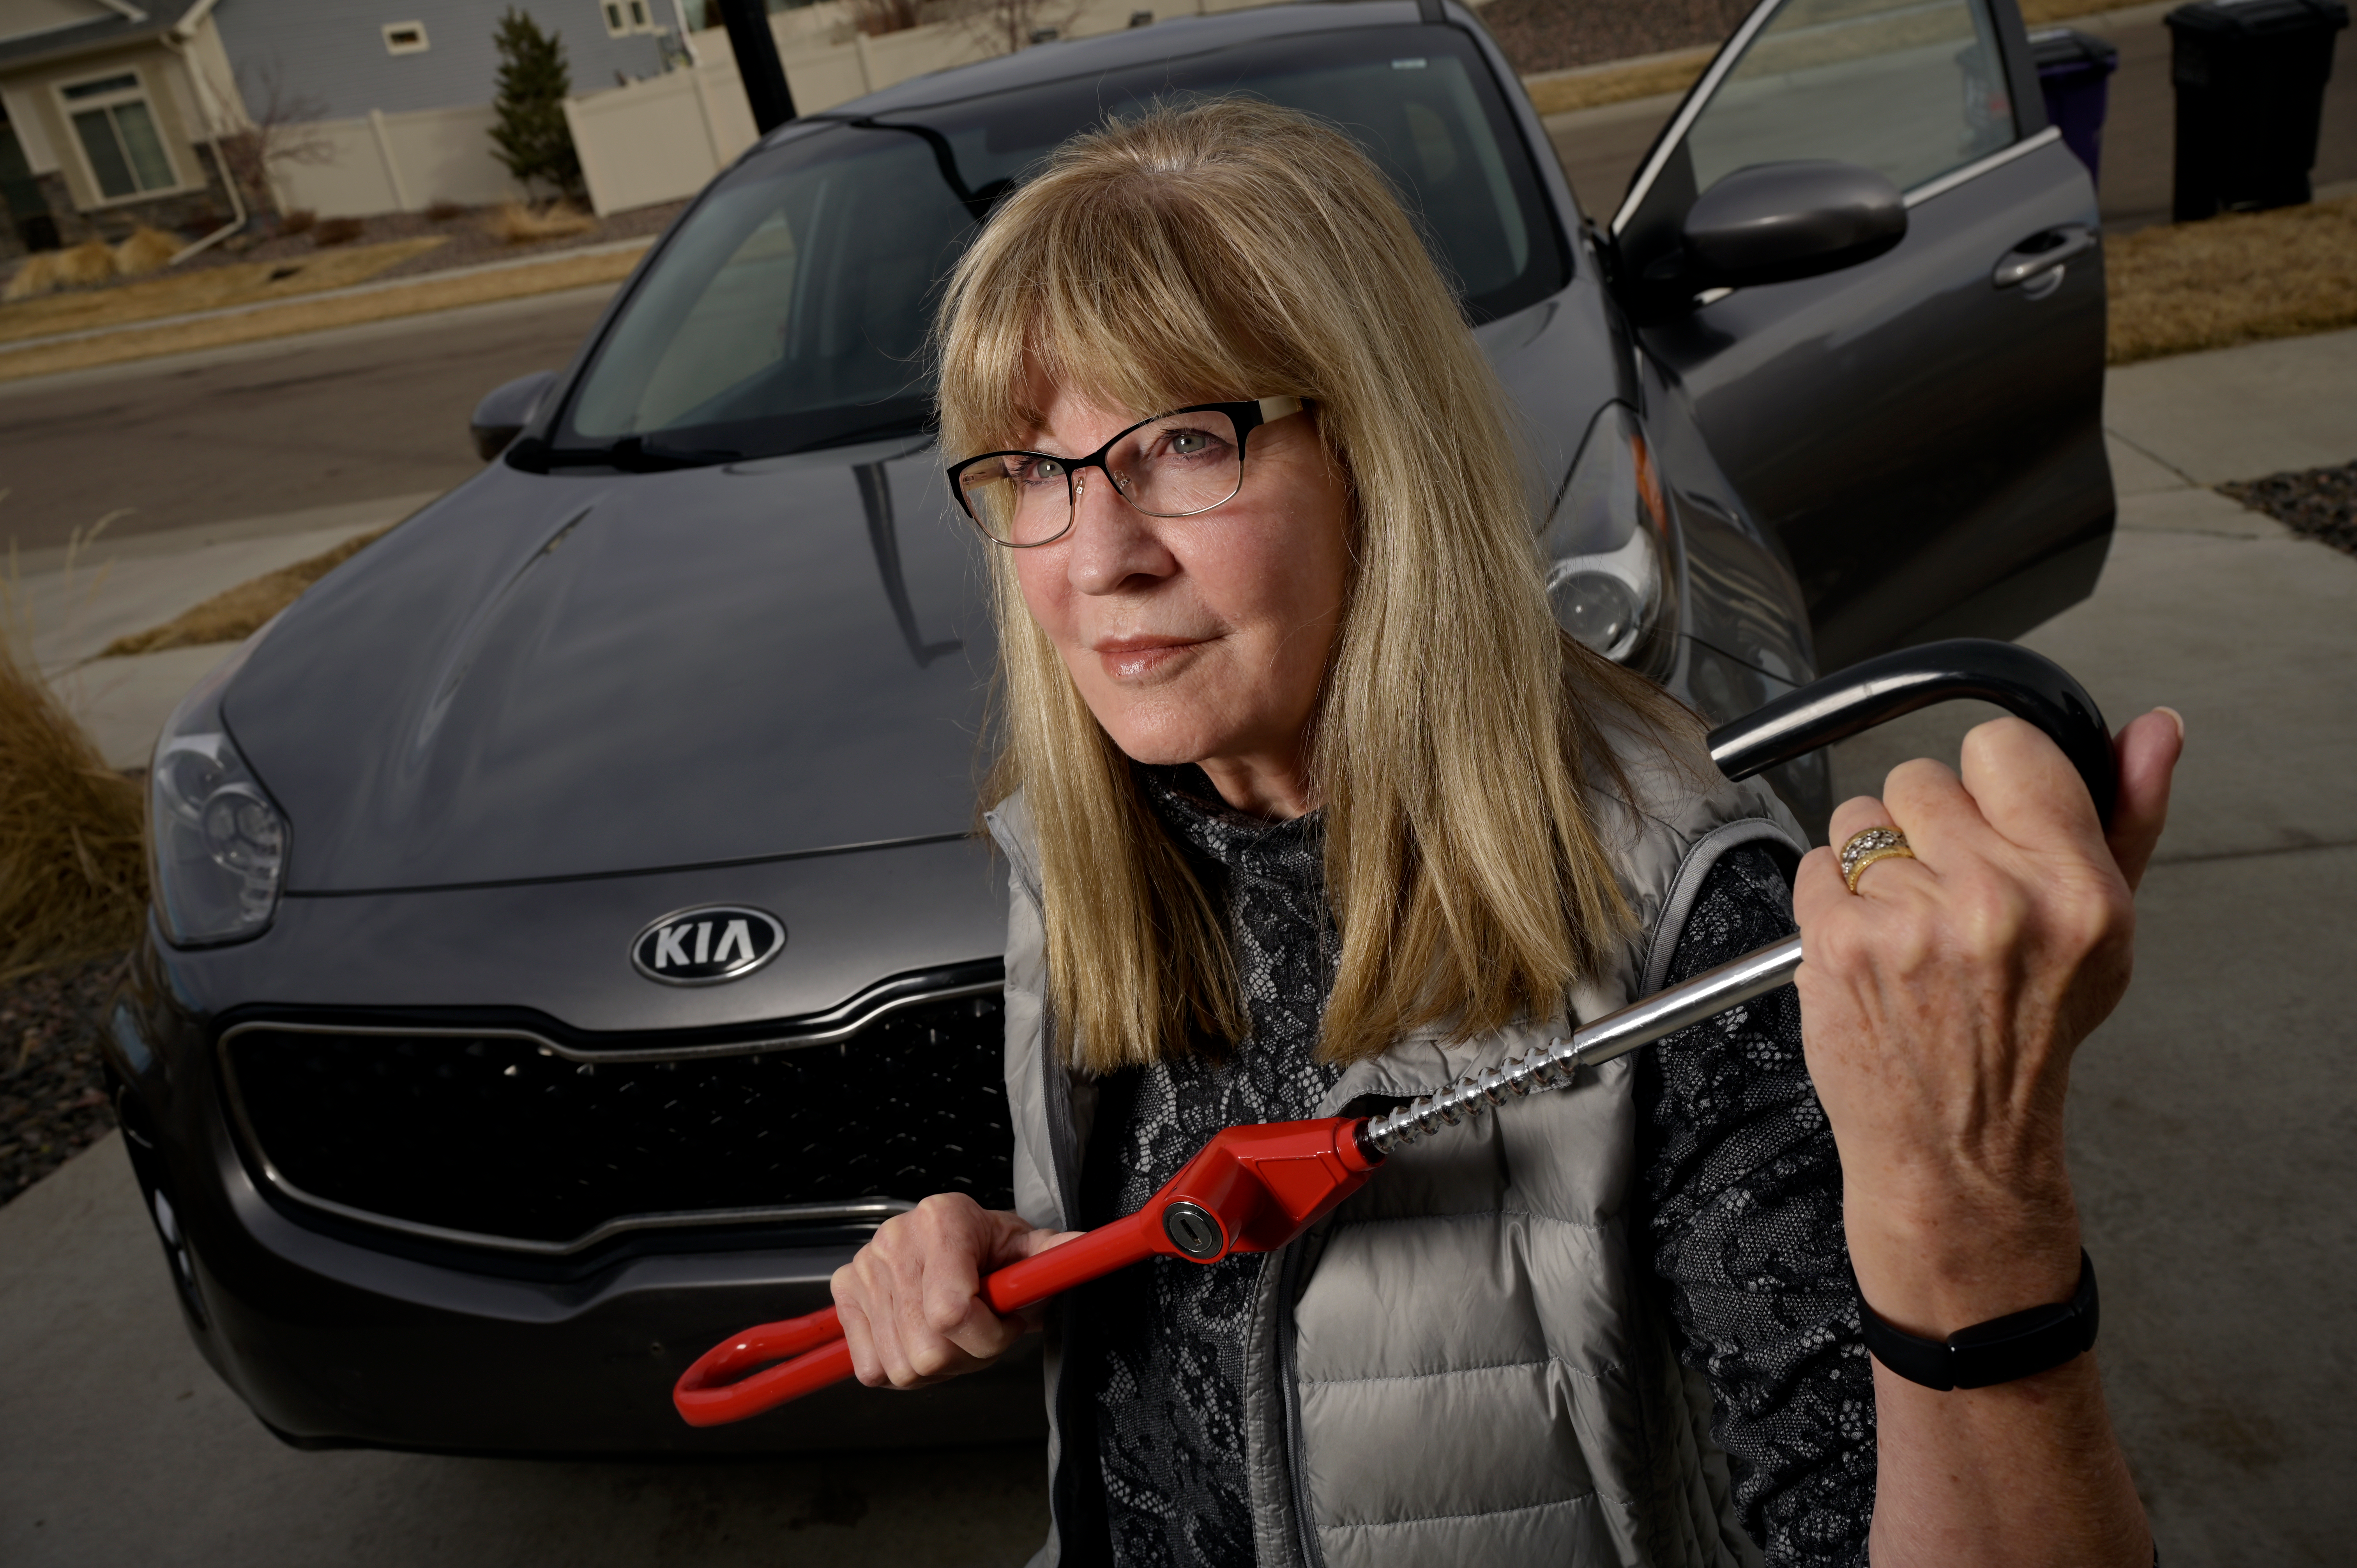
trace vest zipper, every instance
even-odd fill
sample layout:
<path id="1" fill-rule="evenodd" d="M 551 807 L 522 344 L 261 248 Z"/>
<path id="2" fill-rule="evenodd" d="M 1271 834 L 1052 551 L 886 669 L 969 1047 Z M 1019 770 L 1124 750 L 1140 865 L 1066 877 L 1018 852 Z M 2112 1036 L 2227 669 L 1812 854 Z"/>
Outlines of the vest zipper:
<path id="1" fill-rule="evenodd" d="M 1306 1249 L 1298 1239 L 1282 1250 L 1276 1303 L 1284 1449 L 1298 1546 L 1304 1568 L 1324 1568 L 1312 1512 L 1301 1431 L 1295 1313 L 1295 1303 Z"/>

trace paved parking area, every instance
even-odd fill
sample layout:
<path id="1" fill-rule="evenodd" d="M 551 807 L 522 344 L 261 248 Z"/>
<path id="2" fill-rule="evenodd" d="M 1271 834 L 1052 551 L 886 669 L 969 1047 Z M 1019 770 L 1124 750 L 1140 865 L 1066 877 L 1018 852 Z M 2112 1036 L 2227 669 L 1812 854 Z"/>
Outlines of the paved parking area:
<path id="1" fill-rule="evenodd" d="M 2106 403 L 2122 522 L 2096 596 L 2021 640 L 2078 673 L 2115 724 L 2161 702 L 2186 714 L 2189 736 L 2168 832 L 2141 894 L 2137 980 L 2122 1008 L 2081 1050 L 2072 1088 L 2072 1154 L 2088 1241 L 2103 1280 L 2103 1358 L 2112 1406 L 2170 1565 L 2341 1563 L 2357 1531 L 2357 1355 L 2337 1329 L 2357 1291 L 2357 1084 L 2344 991 L 2357 937 L 2350 890 L 2357 886 L 2357 564 L 2200 487 L 2230 477 L 2345 462 L 2357 456 L 2357 331 L 2152 362 L 2112 373 Z M 1947 756 L 1977 714 L 1958 704 L 1904 719 L 1842 748 L 1835 779 L 1846 793 L 1870 790 L 1889 765 L 1910 755 Z"/>
<path id="2" fill-rule="evenodd" d="M 143 1563 L 231 1568 L 414 1568 L 417 1563 L 723 1568 L 887 1563 L 928 1568 L 1020 1563 L 1045 1535 L 1044 1460 L 1035 1446 L 694 1466 L 544 1463 L 356 1452 L 301 1453 L 280 1444 L 203 1363 L 184 1331 L 154 1235 L 115 1133 L 0 1212 L 0 1561 L 19 1567 Z"/>

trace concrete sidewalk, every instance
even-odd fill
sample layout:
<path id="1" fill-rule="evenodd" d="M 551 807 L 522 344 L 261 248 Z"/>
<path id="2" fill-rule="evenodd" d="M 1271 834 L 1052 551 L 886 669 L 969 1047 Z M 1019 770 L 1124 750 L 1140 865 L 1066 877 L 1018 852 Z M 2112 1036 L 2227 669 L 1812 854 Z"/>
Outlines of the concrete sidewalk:
<path id="1" fill-rule="evenodd" d="M 159 727 L 181 696 L 232 651 L 235 644 L 208 645 L 124 658 L 96 657 L 113 640 L 163 623 L 222 591 L 328 551 L 348 539 L 394 523 L 434 498 L 431 491 L 112 541 L 102 533 L 78 552 L 54 548 L 23 553 L 6 610 L 20 643 L 27 643 L 53 688 L 91 731 L 110 767 L 144 768 Z"/>
<path id="2" fill-rule="evenodd" d="M 2138 976 L 2124 1005 L 2081 1049 L 2072 1091 L 2072 1155 L 2088 1245 L 2103 1281 L 2103 1360 L 2113 1410 L 2170 1568 L 2341 1563 L 2357 1531 L 2357 1360 L 2338 1331 L 2357 1286 L 2357 1074 L 2351 1071 L 2345 986 L 2357 934 L 2348 893 L 2357 872 L 2357 562 L 2241 508 L 2206 484 L 2357 459 L 2357 331 L 2149 362 L 2111 372 L 2106 394 L 2121 522 L 2096 596 L 2020 639 L 2078 674 L 2115 725 L 2160 703 L 2184 713 L 2189 731 L 2167 835 L 2141 891 Z M 1910 716 L 1835 749 L 1835 783 L 1844 794 L 1875 792 L 1889 767 L 1915 755 L 1953 760 L 1964 729 L 1995 711 L 1960 703 Z"/>
<path id="3" fill-rule="evenodd" d="M 190 1344 L 117 1133 L 0 1211 L 0 1563 L 15 1568 L 87 1568 L 137 1563 L 188 1568 L 952 1568 L 1022 1563 L 1045 1537 L 1044 1458 L 1034 1445 L 834 1458 L 666 1466 L 462 1459 L 371 1452 L 300 1453 L 278 1443 L 217 1378 Z"/>

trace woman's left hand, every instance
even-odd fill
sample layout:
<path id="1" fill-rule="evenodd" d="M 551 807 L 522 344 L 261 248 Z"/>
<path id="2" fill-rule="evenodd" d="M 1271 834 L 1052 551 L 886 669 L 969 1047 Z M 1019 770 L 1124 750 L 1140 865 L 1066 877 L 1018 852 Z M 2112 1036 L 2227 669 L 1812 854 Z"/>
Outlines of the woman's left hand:
<path id="1" fill-rule="evenodd" d="M 1848 890 L 1833 848 L 1804 860 L 1794 890 L 1805 960 L 1797 975 L 1808 1068 L 1840 1153 L 1847 1241 L 1865 1302 L 1891 1326 L 1932 1340 L 1999 1316 L 2070 1299 L 2080 1273 L 2079 1224 L 2064 1157 L 2064 1102 L 2072 1054 L 2125 993 L 2132 965 L 2134 893 L 2163 827 L 2183 721 L 2165 709 L 2135 720 L 2116 739 L 2121 787 L 2108 835 L 2073 769 L 2044 734 L 2018 719 L 1981 725 L 1964 741 L 1960 775 L 1928 760 L 1894 769 L 1881 800 L 1853 799 L 1834 813 L 1833 843 L 1878 824 L 1900 828 L 1915 857 L 1877 860 Z M 1875 1563 L 2141 1563 L 2150 1549 L 2142 1513 L 2104 1412 L 2091 1357 L 1996 1388 L 1934 1393 L 1876 1367 L 1879 1466 L 1873 1552 Z"/>
<path id="2" fill-rule="evenodd" d="M 2079 779 L 2056 746 L 2032 725 L 2008 718 L 1975 727 L 1963 746 L 1962 776 L 1931 761 L 1910 762 L 1889 774 L 1883 799 L 1852 799 L 1834 813 L 1833 843 L 1875 825 L 1898 825 L 1915 855 L 1875 862 L 1848 891 L 1833 848 L 1814 851 L 1802 865 L 1794 893 L 1805 958 L 1797 976 L 1809 1069 L 1841 1152 L 1851 1253 L 1869 1302 L 1894 1325 L 1936 1337 L 1997 1315 L 2069 1298 L 2078 1270 L 2077 1224 L 2063 1161 L 2063 1103 L 2072 1053 L 2124 994 L 2132 965 L 2133 895 L 2165 822 L 2170 777 L 2182 743 L 2181 720 L 2164 709 L 2134 721 L 2118 737 L 2119 799 L 2107 836 Z"/>

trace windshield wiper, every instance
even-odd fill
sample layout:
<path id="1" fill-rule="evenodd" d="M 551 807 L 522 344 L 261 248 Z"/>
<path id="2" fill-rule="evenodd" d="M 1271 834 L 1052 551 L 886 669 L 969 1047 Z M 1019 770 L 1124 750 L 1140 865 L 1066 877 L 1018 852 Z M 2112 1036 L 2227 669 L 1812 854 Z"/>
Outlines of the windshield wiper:
<path id="1" fill-rule="evenodd" d="M 608 466 L 629 472 L 651 472 L 712 466 L 740 460 L 745 454 L 737 450 L 722 448 L 692 449 L 671 447 L 640 435 L 629 435 L 595 446 L 553 448 L 547 457 L 552 467 Z"/>

